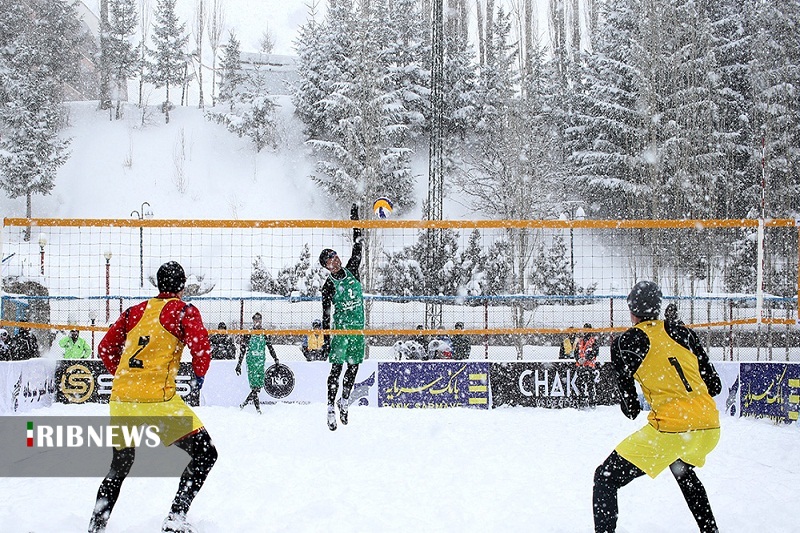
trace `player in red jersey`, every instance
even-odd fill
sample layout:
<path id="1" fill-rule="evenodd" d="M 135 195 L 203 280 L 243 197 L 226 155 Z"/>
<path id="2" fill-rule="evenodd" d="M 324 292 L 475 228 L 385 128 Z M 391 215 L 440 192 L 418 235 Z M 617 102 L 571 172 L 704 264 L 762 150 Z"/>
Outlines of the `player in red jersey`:
<path id="1" fill-rule="evenodd" d="M 98 353 L 107 369 L 114 377 L 109 405 L 112 417 L 152 417 L 162 423 L 161 440 L 167 446 L 174 444 L 188 453 L 191 459 L 183 473 L 169 513 L 162 526 L 164 532 L 190 532 L 195 530 L 186 520 L 186 513 L 217 458 L 217 451 L 201 421 L 176 392 L 175 380 L 184 346 L 188 347 L 191 353 L 195 388 L 200 389 L 210 363 L 211 353 L 207 331 L 197 308 L 181 300 L 186 279 L 183 268 L 175 261 L 162 264 L 157 273 L 158 296 L 127 309 L 110 328 L 98 346 Z M 90 533 L 103 532 L 117 499 L 122 483 L 128 474 L 135 458 L 135 447 L 114 447 L 110 471 L 101 484 L 89 528 Z M 187 417 L 191 420 L 191 427 L 186 426 Z"/>

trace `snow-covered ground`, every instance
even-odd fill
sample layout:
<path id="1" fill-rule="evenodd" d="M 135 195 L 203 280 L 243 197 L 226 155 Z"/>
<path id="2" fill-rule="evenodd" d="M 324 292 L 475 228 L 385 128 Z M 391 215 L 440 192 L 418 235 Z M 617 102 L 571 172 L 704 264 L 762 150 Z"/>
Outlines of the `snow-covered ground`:
<path id="1" fill-rule="evenodd" d="M 200 532 L 475 532 L 575 533 L 592 531 L 591 496 L 593 471 L 621 439 L 645 424 L 644 414 L 635 421 L 626 420 L 616 406 L 587 411 L 521 408 L 426 410 L 352 408 L 350 424 L 330 433 L 325 424 L 324 404 L 267 406 L 262 416 L 235 408 L 197 407 L 221 455 L 188 515 Z M 704 483 L 722 533 L 794 533 L 800 531 L 796 511 L 798 425 L 783 427 L 764 420 L 722 418 L 722 439 L 698 475 Z M 0 478 L 0 530 L 6 533 L 82 532 L 86 529 L 100 478 Z M 642 477 L 620 491 L 620 533 L 676 533 L 697 531 L 695 524 L 669 471 L 654 480 Z M 129 478 L 125 483 L 107 533 L 158 531 L 177 486 L 177 478 Z M 34 416 L 107 414 L 107 405 L 55 406 L 26 413 Z"/>

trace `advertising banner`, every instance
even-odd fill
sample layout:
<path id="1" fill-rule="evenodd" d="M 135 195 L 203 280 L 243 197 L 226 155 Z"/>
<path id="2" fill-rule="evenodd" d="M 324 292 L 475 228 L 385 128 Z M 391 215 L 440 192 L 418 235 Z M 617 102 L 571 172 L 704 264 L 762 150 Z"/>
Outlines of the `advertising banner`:
<path id="1" fill-rule="evenodd" d="M 56 384 L 53 377 L 56 364 L 54 360 L 37 358 L 23 361 L 0 362 L 0 413 L 25 412 L 35 408 L 51 406 L 56 393 Z"/>
<path id="2" fill-rule="evenodd" d="M 378 406 L 383 407 L 408 408 L 435 408 L 468 407 L 487 409 L 489 404 L 489 396 L 488 363 L 448 362 L 385 362 L 378 365 Z"/>
<path id="3" fill-rule="evenodd" d="M 492 406 L 521 406 L 555 408 L 577 408 L 596 405 L 610 405 L 617 404 L 619 400 L 613 368 L 610 363 L 599 363 L 596 368 L 577 368 L 573 362 L 511 363 L 492 363 L 490 369 L 492 396 Z"/>
<path id="4" fill-rule="evenodd" d="M 740 363 L 741 394 L 741 416 L 763 417 L 782 422 L 798 421 L 798 411 L 800 407 L 800 364 L 794 363 Z"/>
<path id="5" fill-rule="evenodd" d="M 101 360 L 58 360 L 54 377 L 57 389 L 56 400 L 61 403 L 68 403 L 79 404 L 88 402 L 93 403 L 108 403 L 110 398 L 113 376 L 107 372 Z M 191 382 L 193 375 L 191 363 L 181 362 L 176 380 L 176 392 L 191 406 L 197 406 L 199 402 L 198 395 L 192 391 Z"/>
<path id="6" fill-rule="evenodd" d="M 268 359 L 265 374 L 265 385 L 259 392 L 259 402 L 264 403 L 289 402 L 294 403 L 326 403 L 327 379 L 332 366 L 324 362 L 292 362 L 275 365 Z M 201 405 L 230 406 L 239 406 L 251 391 L 248 381 L 246 368 L 242 368 L 241 376 L 235 373 L 236 361 L 230 360 L 213 360 L 207 374 L 200 396 Z M 377 406 L 376 378 L 378 366 L 378 362 L 364 361 L 359 367 L 355 385 L 351 395 L 351 405 Z"/>

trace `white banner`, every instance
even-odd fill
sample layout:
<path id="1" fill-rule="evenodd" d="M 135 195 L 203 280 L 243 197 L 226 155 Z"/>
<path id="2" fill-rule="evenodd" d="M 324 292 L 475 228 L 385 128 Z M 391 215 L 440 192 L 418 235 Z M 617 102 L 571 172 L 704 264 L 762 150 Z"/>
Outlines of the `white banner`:
<path id="1" fill-rule="evenodd" d="M 714 398 L 720 413 L 723 416 L 740 416 L 740 390 L 739 367 L 740 363 L 736 362 L 726 362 L 714 361 L 712 363 L 720 378 L 722 383 L 722 392 Z"/>
<path id="2" fill-rule="evenodd" d="M 299 403 L 327 403 L 327 379 L 332 365 L 325 362 L 303 362 L 281 363 L 289 368 L 294 379 L 291 385 L 283 378 L 275 391 L 279 397 L 271 395 L 263 388 L 259 391 L 259 400 L 263 403 L 288 402 Z M 246 364 L 243 364 L 241 376 L 235 374 L 236 360 L 212 360 L 209 370 L 206 375 L 200 398 L 201 405 L 226 406 L 239 406 L 250 393 L 250 387 L 248 382 Z M 350 402 L 354 405 L 367 405 L 377 407 L 377 361 L 366 361 L 360 365 Z M 267 364 L 271 366 L 272 362 L 268 357 Z"/>
<path id="3" fill-rule="evenodd" d="M 55 377 L 56 360 L 36 358 L 22 361 L 0 362 L 0 413 L 26 412 L 39 407 L 49 407 L 54 402 L 56 390 Z"/>

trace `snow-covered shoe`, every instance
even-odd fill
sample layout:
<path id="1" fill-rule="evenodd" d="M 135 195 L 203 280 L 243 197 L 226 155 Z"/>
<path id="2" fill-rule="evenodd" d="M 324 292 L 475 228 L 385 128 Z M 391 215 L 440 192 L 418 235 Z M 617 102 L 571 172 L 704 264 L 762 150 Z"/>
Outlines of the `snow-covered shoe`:
<path id="1" fill-rule="evenodd" d="M 337 429 L 337 424 L 335 412 L 333 405 L 329 405 L 327 415 L 327 424 L 330 430 L 333 431 Z"/>
<path id="2" fill-rule="evenodd" d="M 349 399 L 340 398 L 338 402 L 339 412 L 341 422 L 344 426 L 348 424 L 348 415 Z"/>
<path id="3" fill-rule="evenodd" d="M 196 533 L 197 530 L 187 521 L 185 515 L 173 513 L 170 513 L 165 519 L 162 525 L 162 532 L 169 533 Z"/>

